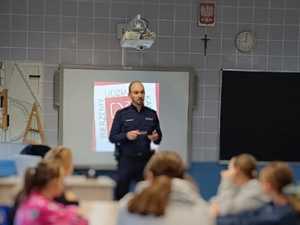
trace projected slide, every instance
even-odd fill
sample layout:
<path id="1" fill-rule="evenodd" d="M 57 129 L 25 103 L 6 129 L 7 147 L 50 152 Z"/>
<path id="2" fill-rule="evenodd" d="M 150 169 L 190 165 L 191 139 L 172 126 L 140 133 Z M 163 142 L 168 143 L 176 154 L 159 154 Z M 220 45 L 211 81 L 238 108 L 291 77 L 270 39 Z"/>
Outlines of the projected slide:
<path id="1" fill-rule="evenodd" d="M 94 84 L 94 122 L 93 149 L 97 152 L 110 152 L 114 151 L 114 144 L 110 143 L 108 139 L 115 113 L 120 109 L 130 105 L 131 101 L 128 95 L 128 89 L 129 83 L 106 82 L 96 81 Z M 144 102 L 146 106 L 156 110 L 159 116 L 159 83 L 143 83 L 145 90 L 145 100 Z"/>

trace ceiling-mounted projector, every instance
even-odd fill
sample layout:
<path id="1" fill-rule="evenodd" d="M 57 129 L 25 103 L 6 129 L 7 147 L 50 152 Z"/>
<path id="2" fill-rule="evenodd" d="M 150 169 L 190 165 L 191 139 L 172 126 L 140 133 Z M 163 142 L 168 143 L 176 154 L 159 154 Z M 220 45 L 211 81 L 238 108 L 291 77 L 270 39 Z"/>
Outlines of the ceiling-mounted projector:
<path id="1" fill-rule="evenodd" d="M 151 47 L 154 42 L 156 37 L 155 33 L 150 30 L 149 26 L 149 22 L 145 19 L 140 16 L 142 15 L 138 15 L 126 25 L 122 35 L 120 43 L 122 48 L 134 48 L 138 50 L 143 50 Z"/>

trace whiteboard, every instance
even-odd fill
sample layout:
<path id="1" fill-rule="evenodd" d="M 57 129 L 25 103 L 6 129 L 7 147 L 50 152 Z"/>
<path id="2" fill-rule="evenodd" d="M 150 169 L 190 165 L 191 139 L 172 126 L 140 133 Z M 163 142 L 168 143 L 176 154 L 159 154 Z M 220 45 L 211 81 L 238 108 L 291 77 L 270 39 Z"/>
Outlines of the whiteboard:
<path id="1" fill-rule="evenodd" d="M 164 69 L 158 68 L 154 69 L 136 68 L 125 69 L 119 68 L 99 68 L 65 67 L 61 66 L 59 69 L 59 106 L 59 143 L 69 147 L 74 151 L 74 160 L 76 166 L 100 168 L 114 168 L 116 163 L 112 151 L 105 150 L 98 152 L 93 149 L 94 121 L 94 88 L 96 82 L 128 83 L 133 80 L 140 80 L 145 83 L 158 83 L 160 88 L 159 93 L 159 117 L 163 138 L 158 150 L 172 150 L 178 152 L 188 164 L 189 154 L 189 150 L 191 145 L 190 134 L 191 133 L 192 73 L 189 69 Z"/>

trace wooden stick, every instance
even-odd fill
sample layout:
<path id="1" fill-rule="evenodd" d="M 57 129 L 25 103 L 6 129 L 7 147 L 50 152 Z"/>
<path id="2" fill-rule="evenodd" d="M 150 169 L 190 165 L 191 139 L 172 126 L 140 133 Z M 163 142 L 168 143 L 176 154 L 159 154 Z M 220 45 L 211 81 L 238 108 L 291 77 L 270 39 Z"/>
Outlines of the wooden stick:
<path id="1" fill-rule="evenodd" d="M 0 91 L 1 105 L 2 110 L 1 112 L 2 116 L 1 123 L 0 125 L 1 129 L 7 129 L 9 124 L 8 123 L 8 89 L 2 89 L 4 90 Z"/>

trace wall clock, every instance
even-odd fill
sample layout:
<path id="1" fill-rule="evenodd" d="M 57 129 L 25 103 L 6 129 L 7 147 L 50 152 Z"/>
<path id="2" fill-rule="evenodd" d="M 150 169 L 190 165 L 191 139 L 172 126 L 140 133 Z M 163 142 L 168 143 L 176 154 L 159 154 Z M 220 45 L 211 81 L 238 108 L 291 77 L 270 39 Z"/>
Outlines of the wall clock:
<path id="1" fill-rule="evenodd" d="M 236 47 L 240 52 L 247 53 L 253 50 L 255 46 L 256 42 L 256 39 L 254 33 L 250 31 L 242 31 L 236 35 L 235 41 L 235 45 Z"/>

